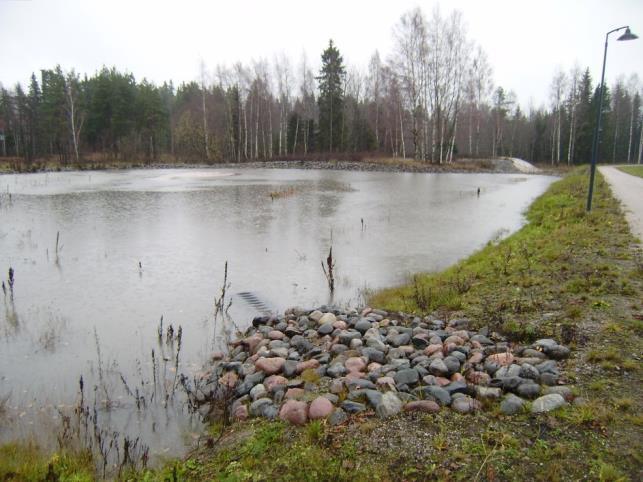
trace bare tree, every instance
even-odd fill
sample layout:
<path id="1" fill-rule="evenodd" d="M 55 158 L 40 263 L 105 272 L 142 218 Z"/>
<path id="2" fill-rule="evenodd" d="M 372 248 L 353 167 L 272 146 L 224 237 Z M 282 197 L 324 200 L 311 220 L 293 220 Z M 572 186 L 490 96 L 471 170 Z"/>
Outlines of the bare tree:
<path id="1" fill-rule="evenodd" d="M 202 59 L 200 65 L 200 82 L 202 98 L 203 132 L 203 136 L 206 159 L 208 162 L 210 159 L 210 152 L 208 134 L 207 118 L 206 101 L 206 93 L 207 89 L 206 78 L 207 75 L 205 63 Z"/>
<path id="2" fill-rule="evenodd" d="M 84 112 L 79 114 L 78 102 L 77 100 L 79 89 L 79 79 L 77 74 L 72 69 L 64 78 L 65 104 L 65 108 L 70 128 L 75 159 L 79 163 L 79 151 L 80 137 L 85 118 Z"/>
<path id="3" fill-rule="evenodd" d="M 552 144 L 552 151 L 551 162 L 558 164 L 560 163 L 561 153 L 561 130 L 564 92 L 566 87 L 567 79 L 565 73 L 559 69 L 555 73 L 550 88 L 550 95 L 552 102 L 553 115 Z"/>

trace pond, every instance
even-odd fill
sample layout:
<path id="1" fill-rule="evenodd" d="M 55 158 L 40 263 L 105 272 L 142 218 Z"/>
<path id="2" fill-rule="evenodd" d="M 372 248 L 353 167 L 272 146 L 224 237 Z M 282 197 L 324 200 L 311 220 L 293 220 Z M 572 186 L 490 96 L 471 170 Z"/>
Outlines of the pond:
<path id="1" fill-rule="evenodd" d="M 199 371 L 212 351 L 220 349 L 225 337 L 214 321 L 214 299 L 221 295 L 226 261 L 228 266 L 226 305 L 234 325 L 243 329 L 259 311 L 280 311 L 292 305 L 313 306 L 328 303 L 358 306 L 367 291 L 404 282 L 412 272 L 440 270 L 475 251 L 493 238 L 517 230 L 524 221 L 523 210 L 555 180 L 548 176 L 488 174 L 426 174 L 296 170 L 163 169 L 149 170 L 47 173 L 0 176 L 0 272 L 7 290 L 0 312 L 0 399 L 7 398 L 8 422 L 0 424 L 0 440 L 24 437 L 56 423 L 57 410 L 77 403 L 81 375 L 87 396 L 105 416 L 101 420 L 121 433 L 141 434 L 153 455 L 171 451 L 175 456 L 199 431 L 201 423 L 170 396 L 179 374 Z M 321 266 L 332 246 L 337 288 L 332 299 Z M 153 393 L 163 402 L 156 409 L 140 410 L 135 393 Z M 10 266 L 14 271 L 13 296 L 6 280 Z M 175 340 L 168 343 L 165 330 L 172 324 Z M 177 338 L 179 325 L 182 333 L 179 358 Z M 164 339 L 157 337 L 162 316 Z"/>

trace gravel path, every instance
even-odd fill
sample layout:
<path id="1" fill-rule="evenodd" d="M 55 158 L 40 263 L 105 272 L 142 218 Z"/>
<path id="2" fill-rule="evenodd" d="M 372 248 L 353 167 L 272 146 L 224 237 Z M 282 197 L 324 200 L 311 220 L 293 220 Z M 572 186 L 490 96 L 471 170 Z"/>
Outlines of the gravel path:
<path id="1" fill-rule="evenodd" d="M 622 203 L 625 209 L 627 219 L 633 234 L 643 241 L 643 178 L 630 175 L 614 167 L 601 166 L 599 169 L 601 173 L 610 185 L 615 195 Z"/>

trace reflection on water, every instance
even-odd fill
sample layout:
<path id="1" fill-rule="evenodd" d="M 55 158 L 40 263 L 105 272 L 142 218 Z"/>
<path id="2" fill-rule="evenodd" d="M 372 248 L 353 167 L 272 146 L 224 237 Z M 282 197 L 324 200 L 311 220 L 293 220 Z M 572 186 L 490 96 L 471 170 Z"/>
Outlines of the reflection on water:
<path id="1" fill-rule="evenodd" d="M 10 405 L 32 423 L 27 407 L 74 403 L 81 374 L 90 386 L 97 383 L 97 342 L 119 405 L 107 413 L 118 430 L 141 431 L 155 453 L 181 446 L 186 432 L 198 430 L 198 424 L 176 408 L 138 412 L 119 384 L 120 373 L 130 383 L 148 383 L 152 370 L 151 349 L 159 355 L 156 336 L 160 318 L 183 330 L 183 353 L 179 372 L 196 371 L 215 347 L 213 305 L 221 287 L 224 263 L 228 260 L 232 318 L 243 326 L 255 313 L 255 307 L 236 293 L 248 292 L 270 309 L 279 310 L 294 304 L 310 306 L 329 302 L 328 290 L 320 264 L 332 243 L 336 267 L 336 303 L 359 303 L 362 291 L 402 283 L 410 272 L 442 269 L 486 243 L 500 230 L 514 231 L 522 223 L 521 211 L 553 181 L 545 176 L 469 174 L 408 174 L 281 170 L 181 170 L 177 169 L 8 175 L 0 176 L 0 270 L 3 279 L 11 265 L 15 270 L 14 299 L 6 295 L 0 313 L 0 397 L 11 392 Z M 25 424 L 15 422 L 0 430 L 0 437 L 7 438 L 26 433 Z M 293 189 L 293 194 L 271 200 L 271 193 Z M 56 255 L 56 233 L 61 237 Z"/>

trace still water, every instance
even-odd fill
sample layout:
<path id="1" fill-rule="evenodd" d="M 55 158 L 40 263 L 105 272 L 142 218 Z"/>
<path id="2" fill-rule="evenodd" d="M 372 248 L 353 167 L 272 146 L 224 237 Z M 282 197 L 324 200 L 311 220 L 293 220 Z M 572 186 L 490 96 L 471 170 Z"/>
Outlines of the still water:
<path id="1" fill-rule="evenodd" d="M 258 313 L 237 293 L 250 292 L 272 311 L 294 305 L 313 306 L 330 302 L 359 306 L 366 291 L 402 283 L 412 272 L 440 270 L 478 249 L 495 236 L 516 230 L 524 221 L 522 212 L 554 179 L 546 176 L 483 174 L 411 174 L 286 170 L 227 170 L 165 169 L 155 170 L 50 173 L 0 176 L 0 275 L 6 286 L 9 266 L 15 270 L 12 300 L 8 288 L 0 309 L 0 399 L 8 397 L 9 416 L 0 424 L 0 440 L 27 436 L 44 423 L 52 424 L 51 407 L 72 405 L 76 400 L 80 375 L 91 393 L 101 370 L 114 403 L 106 414 L 115 431 L 141 433 L 153 454 L 176 453 L 199 429 L 199 423 L 177 404 L 157 410 L 138 411 L 120 376 L 132 387 L 150 383 L 153 348 L 166 380 L 175 377 L 173 347 L 158 341 L 157 332 L 161 315 L 166 326 L 182 327 L 182 349 L 178 373 L 196 372 L 223 338 L 214 328 L 214 298 L 220 294 L 226 260 L 228 264 L 230 317 L 242 328 Z M 335 262 L 336 292 L 331 301 L 320 263 L 332 245 Z"/>

